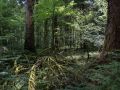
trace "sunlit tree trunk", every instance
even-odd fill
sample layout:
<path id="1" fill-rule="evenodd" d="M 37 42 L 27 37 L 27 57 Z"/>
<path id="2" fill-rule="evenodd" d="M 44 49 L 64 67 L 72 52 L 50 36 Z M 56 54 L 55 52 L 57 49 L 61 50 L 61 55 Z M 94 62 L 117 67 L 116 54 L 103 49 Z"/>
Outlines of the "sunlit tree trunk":
<path id="1" fill-rule="evenodd" d="M 35 52 L 35 43 L 34 30 L 34 26 L 33 15 L 33 11 L 35 0 L 26 0 L 26 5 L 25 3 L 26 8 L 25 6 L 26 10 L 26 29 L 25 38 L 24 49 L 32 52 Z"/>
<path id="2" fill-rule="evenodd" d="M 102 53 L 100 58 L 104 57 L 104 56 L 106 53 L 107 52 L 115 50 L 120 50 L 120 0 L 108 0 L 108 17 L 107 28 L 106 32 L 104 45 Z"/>

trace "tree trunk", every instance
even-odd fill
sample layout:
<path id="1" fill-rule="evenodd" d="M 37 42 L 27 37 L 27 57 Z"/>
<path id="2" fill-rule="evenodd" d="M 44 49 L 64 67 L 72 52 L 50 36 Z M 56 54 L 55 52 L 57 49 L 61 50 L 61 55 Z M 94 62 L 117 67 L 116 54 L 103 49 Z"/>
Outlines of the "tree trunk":
<path id="1" fill-rule="evenodd" d="M 100 55 L 100 60 L 104 60 L 106 55 L 107 55 L 108 52 L 116 50 L 120 50 L 120 1 L 118 0 L 108 0 L 108 16 L 107 27 L 106 31 L 105 35 L 106 33 L 105 38 L 104 45 L 102 53 Z"/>
<path id="2" fill-rule="evenodd" d="M 35 0 L 26 0 L 26 5 L 25 3 L 26 8 L 25 6 L 26 10 L 26 29 L 25 38 L 24 49 L 32 52 L 35 52 L 35 43 L 34 30 L 34 26 L 33 15 L 33 11 Z"/>
<path id="3" fill-rule="evenodd" d="M 58 29 L 57 31 L 58 25 L 58 20 L 57 15 L 53 15 L 52 20 L 52 50 L 54 51 L 58 50 Z"/>
<path id="4" fill-rule="evenodd" d="M 48 20 L 47 18 L 44 22 L 44 49 L 48 48 L 49 47 L 48 34 L 49 34 L 48 29 Z"/>
<path id="5" fill-rule="evenodd" d="M 119 50 L 120 48 L 120 1 L 118 0 L 108 0 L 108 18 L 107 27 L 105 39 L 104 48 L 103 50 L 108 51 L 115 50 Z"/>

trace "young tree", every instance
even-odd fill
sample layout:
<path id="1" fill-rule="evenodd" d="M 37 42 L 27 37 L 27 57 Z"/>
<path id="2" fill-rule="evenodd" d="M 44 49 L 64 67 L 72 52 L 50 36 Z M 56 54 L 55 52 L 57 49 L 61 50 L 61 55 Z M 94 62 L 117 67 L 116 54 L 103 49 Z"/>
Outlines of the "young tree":
<path id="1" fill-rule="evenodd" d="M 32 52 L 35 52 L 35 44 L 34 31 L 34 26 L 33 13 L 34 8 L 35 0 L 26 0 L 25 2 L 26 16 L 26 29 L 25 38 L 24 49 Z"/>

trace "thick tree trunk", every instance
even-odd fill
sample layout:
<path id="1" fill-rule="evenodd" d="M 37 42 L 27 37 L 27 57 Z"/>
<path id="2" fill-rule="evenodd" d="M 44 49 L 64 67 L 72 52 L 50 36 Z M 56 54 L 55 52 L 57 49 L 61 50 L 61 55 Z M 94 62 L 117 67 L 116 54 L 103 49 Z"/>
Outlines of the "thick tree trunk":
<path id="1" fill-rule="evenodd" d="M 120 50 L 120 1 L 118 0 L 108 0 L 108 18 L 107 27 L 105 39 L 104 48 L 103 50 L 107 51 L 116 50 Z"/>
<path id="2" fill-rule="evenodd" d="M 106 56 L 108 53 L 108 52 L 116 50 L 120 50 L 120 0 L 108 0 L 108 16 L 107 27 L 106 31 L 105 35 L 106 33 L 105 38 L 104 45 L 101 55 L 100 53 L 100 57 L 99 57 L 101 61 L 104 61 Z"/>
<path id="3" fill-rule="evenodd" d="M 24 49 L 32 52 L 35 52 L 35 44 L 34 31 L 34 26 L 33 15 L 33 11 L 35 0 L 26 0 L 26 6 L 25 4 L 26 8 L 25 6 L 26 10 L 26 29 L 25 38 Z"/>

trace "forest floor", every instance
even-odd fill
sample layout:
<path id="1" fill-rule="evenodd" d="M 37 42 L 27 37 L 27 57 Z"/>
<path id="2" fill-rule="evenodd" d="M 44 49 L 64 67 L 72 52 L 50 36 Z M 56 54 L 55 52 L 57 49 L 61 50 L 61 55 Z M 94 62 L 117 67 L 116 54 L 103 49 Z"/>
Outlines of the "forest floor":
<path id="1" fill-rule="evenodd" d="M 60 54 L 58 55 L 38 57 L 39 56 L 29 55 L 4 55 L 0 60 L 0 90 L 28 90 L 26 89 L 33 90 L 81 90 L 120 90 L 120 66 L 119 57 L 120 55 L 117 51 L 117 54 L 115 53 L 108 55 L 107 60 L 110 62 L 100 64 L 96 63 L 92 63 L 95 62 L 97 57 L 99 54 L 99 52 L 91 52 L 90 55 L 89 60 L 87 56 L 88 56 L 87 53 L 73 53 L 65 55 Z M 42 66 L 39 66 L 36 68 L 33 67 L 37 64 L 35 64 L 38 60 L 39 63 L 39 61 L 42 62 Z"/>

